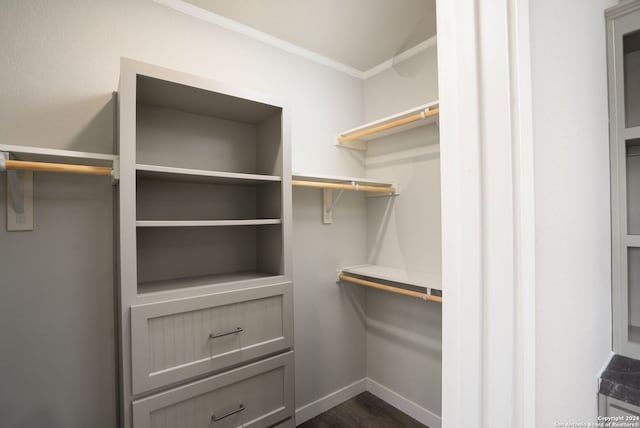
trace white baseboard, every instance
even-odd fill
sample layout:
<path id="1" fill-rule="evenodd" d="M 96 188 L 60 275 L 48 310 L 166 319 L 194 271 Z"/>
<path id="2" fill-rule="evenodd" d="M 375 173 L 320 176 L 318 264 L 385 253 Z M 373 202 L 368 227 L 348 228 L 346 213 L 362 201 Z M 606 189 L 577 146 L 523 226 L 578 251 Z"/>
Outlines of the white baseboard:
<path id="1" fill-rule="evenodd" d="M 379 383 L 367 378 L 367 391 L 400 410 L 430 428 L 441 428 L 441 417 L 411 401 Z"/>
<path id="2" fill-rule="evenodd" d="M 295 410 L 295 424 L 299 425 L 316 416 L 354 397 L 363 392 L 368 391 L 374 395 L 420 422 L 426 425 L 430 428 L 441 428 L 441 417 L 411 401 L 388 388 L 368 378 L 363 378 L 334 392 L 301 407 Z"/>
<path id="3" fill-rule="evenodd" d="M 295 416 L 296 426 L 306 421 L 366 391 L 368 378 L 364 378 L 357 381 L 321 398 L 296 409 Z"/>

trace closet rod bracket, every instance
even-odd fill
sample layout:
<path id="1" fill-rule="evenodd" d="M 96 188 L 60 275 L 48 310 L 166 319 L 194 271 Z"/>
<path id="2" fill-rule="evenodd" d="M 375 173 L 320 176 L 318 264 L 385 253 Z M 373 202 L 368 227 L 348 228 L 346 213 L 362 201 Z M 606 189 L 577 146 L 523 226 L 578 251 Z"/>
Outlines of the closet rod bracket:
<path id="1" fill-rule="evenodd" d="M 7 152 L 0 152 L 0 171 L 7 171 L 7 177 L 8 195 L 11 199 L 13 205 L 13 209 L 17 217 L 21 218 L 24 214 L 24 204 L 23 195 L 18 180 L 17 172 L 13 170 L 6 170 L 6 161 L 10 159 L 10 154 Z"/>
<path id="2" fill-rule="evenodd" d="M 119 182 L 120 176 L 120 162 L 119 158 L 113 160 L 112 165 L 112 170 L 111 174 L 112 178 L 112 183 L 115 187 Z"/>

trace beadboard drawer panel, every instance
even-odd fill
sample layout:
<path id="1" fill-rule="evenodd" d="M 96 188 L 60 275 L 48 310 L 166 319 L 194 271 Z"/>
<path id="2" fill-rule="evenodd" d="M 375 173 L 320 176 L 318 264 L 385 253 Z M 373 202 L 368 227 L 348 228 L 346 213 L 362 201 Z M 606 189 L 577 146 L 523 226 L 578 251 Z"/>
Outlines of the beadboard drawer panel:
<path id="1" fill-rule="evenodd" d="M 262 428 L 270 427 L 292 416 L 294 411 L 293 384 L 293 351 L 285 354 L 274 357 L 154 395 L 133 402 L 133 419 L 135 428 L 229 428 L 233 427 Z"/>
<path id="2" fill-rule="evenodd" d="M 131 306 L 132 352 L 132 391 L 137 394 L 269 354 L 292 348 L 293 319 L 292 308 L 292 283 L 285 283 L 213 294 L 205 296 L 135 306 Z"/>

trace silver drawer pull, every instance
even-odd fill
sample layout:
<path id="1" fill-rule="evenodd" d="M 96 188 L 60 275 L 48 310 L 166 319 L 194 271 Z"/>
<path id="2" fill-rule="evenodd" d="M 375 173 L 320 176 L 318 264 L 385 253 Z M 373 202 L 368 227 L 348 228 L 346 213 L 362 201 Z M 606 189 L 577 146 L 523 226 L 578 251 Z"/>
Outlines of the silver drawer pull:
<path id="1" fill-rule="evenodd" d="M 218 417 L 214 414 L 210 417 L 215 422 L 217 422 L 235 414 L 241 412 L 245 410 L 245 408 L 241 403 L 239 407 L 239 408 L 230 411 Z"/>
<path id="2" fill-rule="evenodd" d="M 211 333 L 209 334 L 209 338 L 212 339 L 218 338 L 235 334 L 237 334 L 244 331 L 243 328 L 239 327 L 238 327 L 233 330 L 228 332 L 216 334 Z"/>

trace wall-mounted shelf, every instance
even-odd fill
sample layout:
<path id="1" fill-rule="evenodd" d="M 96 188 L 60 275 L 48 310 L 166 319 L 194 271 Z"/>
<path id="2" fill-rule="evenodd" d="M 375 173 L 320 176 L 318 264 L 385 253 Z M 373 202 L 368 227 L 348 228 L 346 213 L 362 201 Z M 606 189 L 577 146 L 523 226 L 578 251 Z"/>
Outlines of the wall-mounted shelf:
<path id="1" fill-rule="evenodd" d="M 425 125 L 437 123 L 439 112 L 439 105 L 437 100 L 375 121 L 370 122 L 358 127 L 342 132 L 338 137 L 338 146 L 352 149 L 366 151 L 368 146 L 367 142 L 371 140 L 383 137 Z"/>
<path id="2" fill-rule="evenodd" d="M 373 279 L 387 281 L 429 289 L 442 290 L 442 284 L 441 275 L 436 273 L 429 273 L 410 271 L 385 266 L 375 265 L 360 265 L 356 266 L 346 267 L 342 269 L 343 273 L 367 277 Z"/>
<path id="3" fill-rule="evenodd" d="M 293 186 L 300 187 L 308 187 L 360 191 L 374 193 L 388 193 L 398 195 L 396 184 L 391 181 L 362 178 L 316 174 L 303 174 L 294 172 L 292 176 Z"/>
<path id="4" fill-rule="evenodd" d="M 293 173 L 292 180 L 292 186 L 297 187 L 317 188 L 323 190 L 323 224 L 332 224 L 332 213 L 335 206 L 345 190 L 365 192 L 371 195 L 392 196 L 398 196 L 397 185 L 390 181 L 386 181 L 363 178 L 323 175 L 313 175 L 309 174 Z M 338 194 L 334 199 L 333 194 L 333 190 L 339 190 Z"/>
<path id="5" fill-rule="evenodd" d="M 117 184 L 119 177 L 119 156 L 115 155 L 55 149 L 28 146 L 8 145 L 1 144 L 0 149 L 0 171 L 6 171 L 9 191 L 7 193 L 7 231 L 22 231 L 33 230 L 33 172 L 47 172 L 73 174 L 106 176 L 110 177 L 113 185 Z"/>
<path id="6" fill-rule="evenodd" d="M 8 145 L 0 144 L 0 152 L 9 153 L 18 160 L 7 160 L 2 169 L 9 170 L 13 169 L 37 171 L 112 176 L 115 184 L 119 176 L 118 172 L 119 156 L 115 155 L 46 148 L 29 146 Z M 13 161 L 15 165 L 8 163 Z"/>
<path id="7" fill-rule="evenodd" d="M 343 270 L 338 273 L 338 281 L 344 281 L 392 293 L 422 299 L 420 300 L 442 303 L 442 288 L 441 275 L 418 272 L 412 272 L 400 269 L 376 265 L 360 265 L 341 269 Z M 419 287 L 419 291 L 414 289 Z M 439 291 L 434 293 L 434 289 Z"/>

